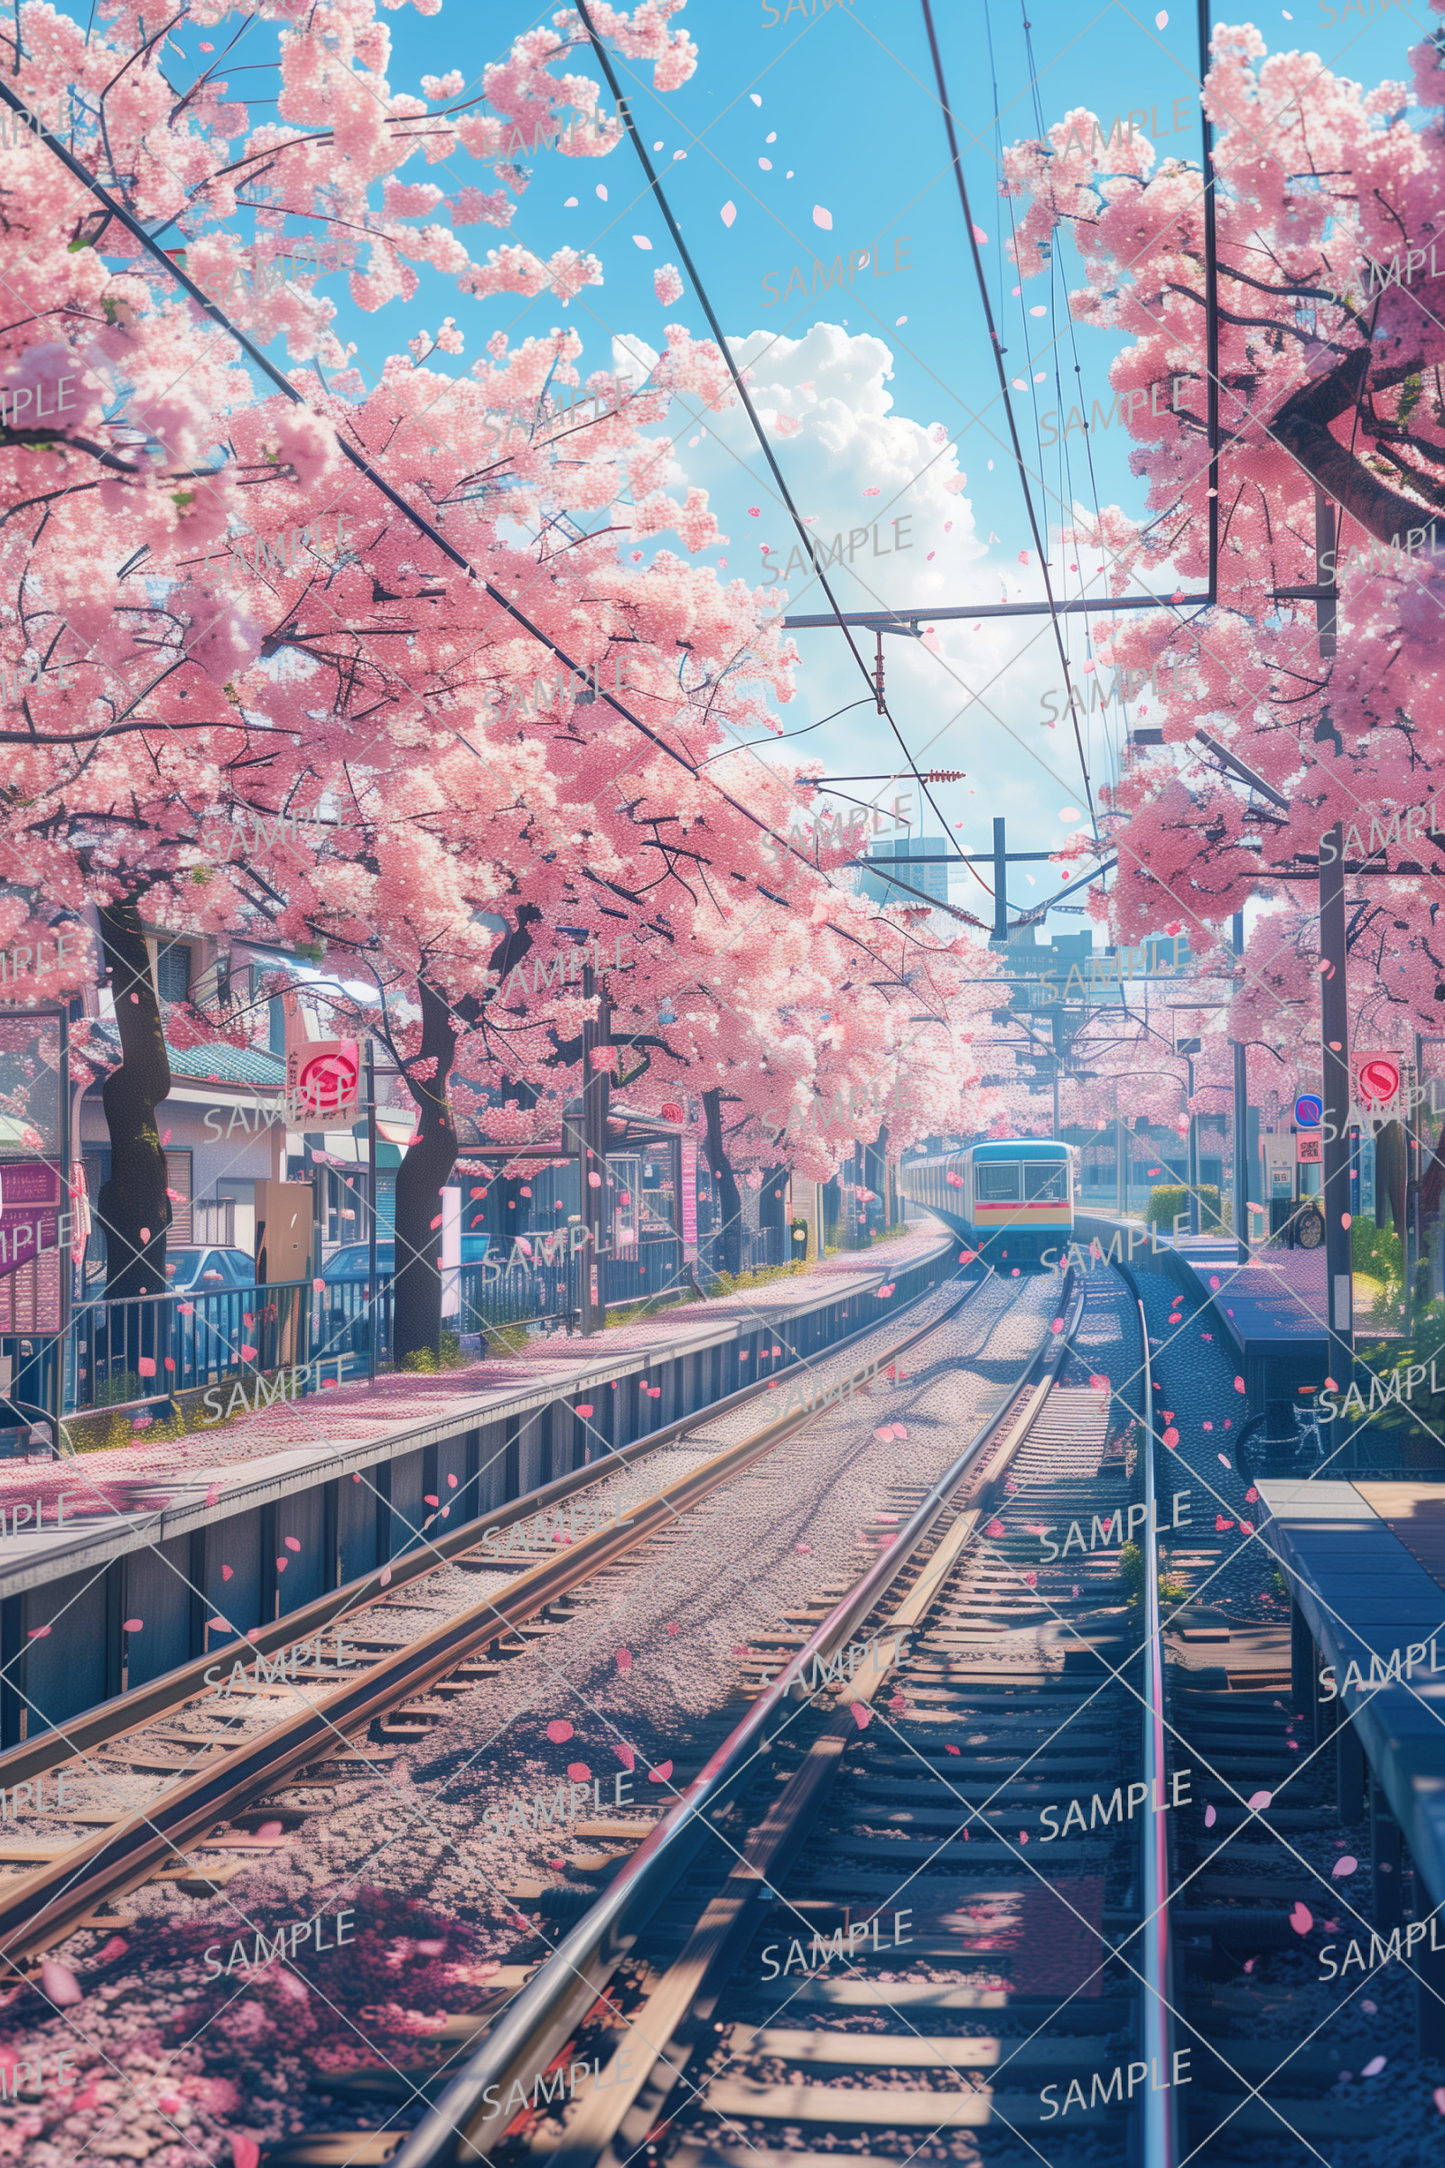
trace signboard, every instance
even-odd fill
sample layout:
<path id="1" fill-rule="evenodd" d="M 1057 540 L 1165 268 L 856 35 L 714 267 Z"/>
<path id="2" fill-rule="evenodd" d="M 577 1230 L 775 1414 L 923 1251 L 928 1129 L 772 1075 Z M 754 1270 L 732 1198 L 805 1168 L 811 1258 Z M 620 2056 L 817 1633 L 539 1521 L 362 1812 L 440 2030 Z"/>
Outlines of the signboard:
<path id="1" fill-rule="evenodd" d="M 1312 1129 L 1321 1127 L 1323 1117 L 1323 1100 L 1319 1094 L 1304 1093 L 1297 1096 L 1294 1109 L 1295 1124 L 1300 1129 Z"/>
<path id="2" fill-rule="evenodd" d="M 1300 1165 L 1323 1165 L 1323 1138 L 1321 1134 L 1303 1131 L 1296 1135 L 1296 1162 Z"/>
<path id="3" fill-rule="evenodd" d="M 361 1066 L 359 1041 L 353 1040 L 315 1040 L 287 1050 L 287 1099 L 294 1119 L 314 1115 L 329 1122 L 351 1122 L 359 1111 Z"/>
<path id="4" fill-rule="evenodd" d="M 685 1136 L 681 1141 L 681 1211 L 683 1254 L 685 1261 L 696 1261 L 698 1254 L 697 1205 L 697 1146 L 695 1138 Z"/>
<path id="5" fill-rule="evenodd" d="M 64 1184 L 59 1170 L 40 1159 L 0 1160 L 0 1333 L 55 1333 L 61 1329 L 60 1221 Z"/>
<path id="6" fill-rule="evenodd" d="M 1402 1080 L 1401 1058 L 1389 1051 L 1370 1051 L 1356 1048 L 1350 1053 L 1353 1101 L 1365 1114 L 1376 1117 L 1398 1112 Z"/>

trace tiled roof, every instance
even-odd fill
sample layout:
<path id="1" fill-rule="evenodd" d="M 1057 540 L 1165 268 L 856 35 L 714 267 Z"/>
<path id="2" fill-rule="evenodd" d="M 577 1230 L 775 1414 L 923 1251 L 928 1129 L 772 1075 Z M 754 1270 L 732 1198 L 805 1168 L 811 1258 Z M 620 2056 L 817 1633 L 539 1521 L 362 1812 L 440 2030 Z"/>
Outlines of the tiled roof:
<path id="1" fill-rule="evenodd" d="M 238 1048 L 222 1041 L 183 1049 L 165 1041 L 173 1082 L 217 1081 L 223 1083 L 281 1087 L 284 1083 L 285 1059 L 260 1046 Z M 111 1023 L 92 1024 L 84 1057 L 97 1068 L 104 1068 L 107 1051 L 113 1064 L 119 1063 L 119 1039 Z"/>

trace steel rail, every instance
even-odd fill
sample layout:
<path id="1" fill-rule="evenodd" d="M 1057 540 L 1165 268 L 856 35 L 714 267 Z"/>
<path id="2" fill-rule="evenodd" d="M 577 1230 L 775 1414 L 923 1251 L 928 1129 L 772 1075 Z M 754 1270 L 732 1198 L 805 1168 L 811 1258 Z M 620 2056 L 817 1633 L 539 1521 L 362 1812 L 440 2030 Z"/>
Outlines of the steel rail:
<path id="1" fill-rule="evenodd" d="M 627 1521 L 576 1539 L 557 1556 L 522 1573 L 503 1590 L 456 1615 L 292 1714 L 254 1740 L 216 1755 L 161 1797 L 61 1853 L 55 1859 L 0 1888 L 0 1964 L 12 1967 L 64 1939 L 103 1899 L 123 1896 L 180 1855 L 180 1848 L 307 1765 L 337 1751 L 338 1735 L 357 1731 L 451 1672 L 472 1653 L 515 1627 L 663 1528 L 756 1460 L 765 1457 L 836 1400 L 784 1413 L 675 1481 L 640 1505 Z M 987 1281 L 970 1282 L 955 1304 L 881 1351 L 879 1365 L 896 1360 L 957 1315 Z M 505 1513 L 515 1521 L 523 1501 L 514 1501 Z M 365 1580 L 381 1592 L 378 1573 Z M 475 1529 L 464 1547 L 475 1548 Z M 286 1627 L 295 1637 L 295 1614 Z"/>
<path id="2" fill-rule="evenodd" d="M 935 1483 L 890 1547 L 862 1576 L 771 1683 L 599 1899 L 565 1937 L 390 2160 L 388 2168 L 453 2168 L 488 2156 L 475 2130 L 486 2123 L 485 2094 L 522 2080 L 527 2088 L 551 2065 L 688 1866 L 710 1829 L 708 1814 L 727 1805 L 730 1788 L 769 1749 L 769 1731 L 811 1664 L 842 1647 L 902 1572 L 970 1474 L 977 1489 L 994 1482 L 1029 1428 L 1070 1350 L 1085 1296 L 1069 1268 L 1060 1305 L 1072 1314 L 1061 1336 L 1046 1330 L 1004 1406 L 989 1418 Z M 1031 1393 L 1021 1419 L 1018 1398 L 1042 1368 L 1051 1347 L 1056 1349 L 1046 1384 Z M 1006 1424 L 1003 1450 L 988 1451 Z"/>
<path id="3" fill-rule="evenodd" d="M 1168 1817 L 1157 1809 L 1166 1796 L 1166 1738 L 1164 1653 L 1160 1613 L 1153 1383 L 1147 1319 L 1138 1283 L 1126 1266 L 1118 1265 L 1137 1307 L 1141 1331 L 1144 1426 L 1141 1451 L 1145 1513 L 1143 1525 L 1143 1780 L 1149 1787 L 1142 1822 L 1140 1889 L 1143 1945 L 1140 2054 L 1151 2072 L 1143 2100 L 1142 2168 L 1176 2168 L 1179 2158 L 1177 2090 L 1172 2081 L 1173 1995 L 1169 1905 L 1170 1891 Z"/>
<path id="4" fill-rule="evenodd" d="M 447 1531 L 427 1534 L 414 1551 L 399 1555 L 256 1630 L 254 1640 L 231 1640 L 0 1754 L 0 1789 L 52 1771 L 82 1754 L 108 1744 L 178 1708 L 203 1688 L 205 1670 L 228 1652 L 245 1648 L 262 1656 L 351 1619 L 364 1605 L 431 1573 L 477 1545 L 490 1529 L 501 1529 L 543 1511 L 606 1478 L 617 1466 L 629 1464 L 765 1394 L 806 1366 L 817 1367 L 879 1330 L 885 1320 L 875 1318 L 810 1356 L 797 1356 L 769 1379 L 756 1380 L 623 1446 L 606 1449 L 602 1458 L 544 1484 Z M 583 1380 L 542 1405 L 554 1406 L 595 1388 Z M 950 1244 L 918 1263 L 942 1262 Z M 907 1302 L 921 1300 L 926 1288 Z"/>

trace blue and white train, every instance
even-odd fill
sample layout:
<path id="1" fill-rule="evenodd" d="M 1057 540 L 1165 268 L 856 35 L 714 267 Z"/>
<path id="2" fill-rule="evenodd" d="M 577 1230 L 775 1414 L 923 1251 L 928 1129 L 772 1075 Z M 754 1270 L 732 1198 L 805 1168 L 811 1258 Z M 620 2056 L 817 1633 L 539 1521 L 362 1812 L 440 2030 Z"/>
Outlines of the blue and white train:
<path id="1" fill-rule="evenodd" d="M 912 1201 L 943 1216 L 990 1265 L 1011 1268 L 1053 1263 L 1072 1240 L 1078 1179 L 1078 1148 L 1044 1138 L 991 1139 L 950 1155 L 902 1163 L 899 1186 Z"/>

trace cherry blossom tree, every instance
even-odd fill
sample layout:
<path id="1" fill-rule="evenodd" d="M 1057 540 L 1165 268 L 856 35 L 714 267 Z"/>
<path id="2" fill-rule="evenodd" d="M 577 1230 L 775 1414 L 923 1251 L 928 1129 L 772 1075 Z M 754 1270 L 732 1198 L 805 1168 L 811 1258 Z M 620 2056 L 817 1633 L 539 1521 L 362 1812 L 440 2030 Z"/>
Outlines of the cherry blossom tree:
<path id="1" fill-rule="evenodd" d="M 1431 914 L 1420 911 L 1418 875 L 1442 869 L 1433 803 L 1445 770 L 1439 731 L 1445 562 L 1437 520 L 1445 506 L 1445 408 L 1440 377 L 1445 269 L 1434 250 L 1445 219 L 1442 44 L 1437 34 L 1411 53 L 1412 83 L 1361 87 L 1301 52 L 1269 54 L 1257 29 L 1216 26 L 1204 104 L 1217 132 L 1219 602 L 1197 617 L 1177 606 L 1207 576 L 1212 480 L 1209 456 L 1203 212 L 1198 170 L 1137 138 L 1107 144 L 1083 110 L 1006 154 L 1003 193 L 1024 204 L 1013 246 L 1023 276 L 1039 276 L 1055 229 L 1067 226 L 1084 264 L 1085 285 L 1069 299 L 1075 319 L 1127 341 L 1109 371 L 1148 491 L 1147 520 L 1107 507 L 1067 533 L 1103 550 L 1114 593 L 1142 580 L 1167 604 L 1102 626 L 1101 660 L 1114 672 L 1170 668 L 1158 682 L 1166 751 L 1130 755 L 1102 828 L 1119 861 L 1106 915 L 1121 942 L 1182 920 L 1207 974 L 1224 968 L 1211 934 L 1252 895 L 1275 906 L 1254 928 L 1224 1031 L 1298 1060 L 1318 1033 L 1318 934 L 1313 879 L 1323 839 L 1340 822 L 1347 864 L 1390 875 L 1348 881 L 1351 1037 L 1400 1047 L 1442 1013 L 1445 957 Z M 1269 788 L 1256 792 L 1195 736 L 1201 729 Z M 1337 591 L 1322 604 L 1297 592 L 1334 576 Z"/>

